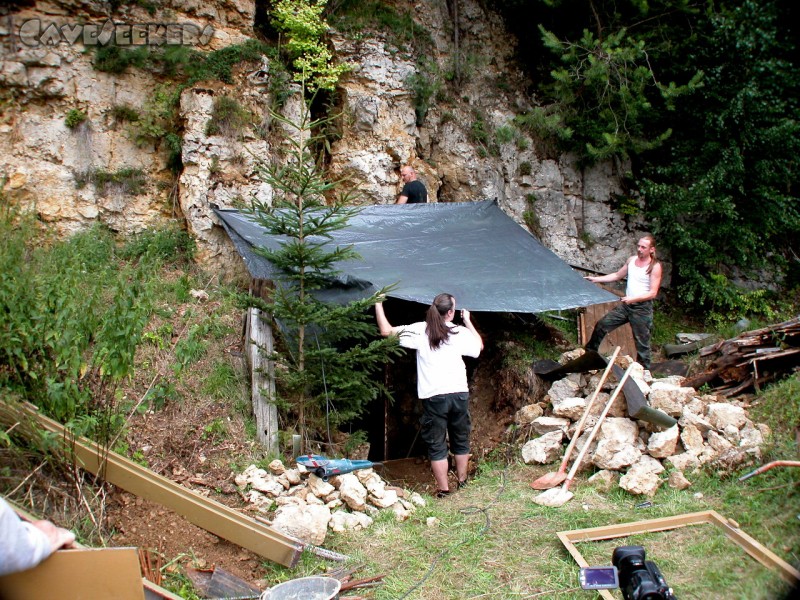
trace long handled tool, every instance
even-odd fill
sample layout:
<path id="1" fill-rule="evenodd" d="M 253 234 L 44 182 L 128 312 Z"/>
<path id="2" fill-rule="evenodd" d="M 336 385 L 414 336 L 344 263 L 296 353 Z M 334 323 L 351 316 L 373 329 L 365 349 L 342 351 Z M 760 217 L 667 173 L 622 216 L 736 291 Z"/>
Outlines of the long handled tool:
<path id="1" fill-rule="evenodd" d="M 592 395 L 580 420 L 577 425 L 572 438 L 565 452 L 562 462 L 558 471 L 545 474 L 535 480 L 530 484 L 533 489 L 544 490 L 554 488 L 563 482 L 566 478 L 566 470 L 571 454 L 575 447 L 584 425 L 589 415 L 593 405 L 609 373 L 610 373 L 621 348 L 617 346 L 609 360 L 607 365 Z"/>
<path id="2" fill-rule="evenodd" d="M 569 487 L 576 474 L 579 467 L 594 438 L 599 431 L 602 423 L 617 397 L 622 390 L 624 385 L 630 374 L 633 363 L 623 374 L 613 393 L 599 417 L 589 436 L 574 463 L 561 488 L 553 488 L 543 492 L 533 499 L 535 503 L 546 506 L 559 507 L 569 501 L 575 495 L 569 491 Z"/>

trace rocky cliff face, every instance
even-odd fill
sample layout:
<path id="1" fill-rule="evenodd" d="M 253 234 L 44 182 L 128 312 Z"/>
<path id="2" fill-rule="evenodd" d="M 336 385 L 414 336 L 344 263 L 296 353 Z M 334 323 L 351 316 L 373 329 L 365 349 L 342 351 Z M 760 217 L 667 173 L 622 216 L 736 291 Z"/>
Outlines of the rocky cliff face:
<path id="1" fill-rule="evenodd" d="M 152 43 L 160 35 L 207 52 L 251 39 L 256 12 L 253 0 L 172 0 L 155 7 L 143 1 L 109 14 L 107 3 L 84 0 L 25 1 L 12 4 L 1 21 L 0 106 L 0 173 L 6 176 L 5 194 L 66 234 L 100 221 L 119 231 L 137 231 L 178 215 L 198 240 L 201 261 L 226 268 L 241 263 L 210 210 L 212 202 L 226 208 L 254 194 L 269 201 L 273 191 L 257 177 L 257 161 L 272 159 L 280 142 L 269 117 L 271 66 L 265 57 L 260 65 L 242 64 L 234 71 L 232 84 L 205 81 L 183 90 L 179 98 L 183 169 L 176 174 L 168 168 L 168 143 L 154 135 L 149 138 L 124 119 L 125 106 L 153 118 L 165 96 L 177 88 L 169 78 L 152 70 L 131 67 L 121 74 L 104 73 L 93 68 L 92 40 L 112 35 L 123 43 Z M 360 183 L 365 203 L 391 203 L 399 192 L 399 167 L 407 162 L 415 166 L 433 201 L 448 202 L 497 199 L 500 206 L 567 262 L 600 270 L 614 270 L 629 255 L 642 224 L 625 220 L 609 208 L 609 199 L 622 192 L 619 170 L 609 163 L 581 172 L 570 156 L 550 156 L 539 142 L 513 125 L 512 118 L 528 108 L 527 82 L 513 62 L 514 40 L 505 32 L 501 20 L 476 0 L 459 0 L 457 21 L 445 0 L 415 3 L 397 2 L 396 9 L 413 11 L 415 21 L 430 33 L 430 46 L 397 48 L 385 33 L 365 33 L 357 37 L 331 32 L 337 58 L 353 67 L 343 78 L 337 95 L 344 117 L 340 139 L 332 146 L 331 173 L 346 174 Z M 208 130 L 216 98 L 232 97 L 251 114 L 251 124 L 233 133 Z M 411 77 L 428 78 L 433 91 L 424 115 Z M 414 53 L 426 53 L 427 69 L 421 73 Z M 283 109 L 297 114 L 297 95 Z"/>

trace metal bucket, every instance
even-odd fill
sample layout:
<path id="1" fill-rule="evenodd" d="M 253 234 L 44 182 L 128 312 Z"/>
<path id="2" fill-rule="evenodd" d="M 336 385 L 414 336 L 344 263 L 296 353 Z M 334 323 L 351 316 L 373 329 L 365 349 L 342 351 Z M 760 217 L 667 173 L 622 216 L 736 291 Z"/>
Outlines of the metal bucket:
<path id="1" fill-rule="evenodd" d="M 341 581 L 335 578 L 316 576 L 311 576 L 287 581 L 277 585 L 267 590 L 261 595 L 260 600 L 333 600 L 337 598 L 341 587 Z"/>

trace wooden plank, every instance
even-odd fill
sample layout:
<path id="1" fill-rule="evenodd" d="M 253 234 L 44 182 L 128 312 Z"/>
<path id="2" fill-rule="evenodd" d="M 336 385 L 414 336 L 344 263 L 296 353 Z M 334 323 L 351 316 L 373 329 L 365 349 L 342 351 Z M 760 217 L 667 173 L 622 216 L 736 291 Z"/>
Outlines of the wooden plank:
<path id="1" fill-rule="evenodd" d="M 87 549 L 59 550 L 33 569 L 0 577 L 0 587 L 4 600 L 39 600 L 43 599 L 74 600 L 145 600 L 144 590 L 136 548 L 119 548 Z"/>
<path id="2" fill-rule="evenodd" d="M 669 530 L 685 526 L 701 524 L 712 524 L 722 529 L 726 537 L 738 545 L 753 558 L 769 569 L 777 570 L 780 576 L 788 582 L 794 585 L 800 582 L 800 571 L 776 555 L 740 529 L 737 523 L 723 517 L 715 511 L 703 511 L 668 517 L 576 530 L 558 532 L 557 535 L 565 547 L 581 567 L 589 566 L 575 545 L 578 542 L 595 541 L 618 538 L 641 533 L 648 533 Z M 604 595 L 601 591 L 600 596 L 613 600 L 613 595 Z"/>
<path id="3" fill-rule="evenodd" d="M 71 436 L 60 424 L 38 413 L 33 405 L 22 405 L 23 413 L 18 415 L 21 420 L 26 416 L 32 418 L 43 428 L 60 436 L 66 442 L 66 451 L 71 452 L 76 465 L 123 489 L 171 509 L 192 523 L 220 537 L 284 566 L 294 566 L 299 559 L 302 549 L 301 545 L 280 533 L 220 503 L 200 495 L 117 454 L 99 446 L 90 440 Z M 6 405 L 13 412 L 15 407 Z"/>
<path id="4" fill-rule="evenodd" d="M 253 412 L 255 417 L 258 439 L 268 452 L 275 455 L 279 454 L 278 433 L 278 413 L 275 401 L 275 394 L 274 361 L 267 358 L 273 353 L 274 341 L 271 328 L 264 315 L 259 309 L 252 307 L 248 310 L 246 333 L 246 354 L 251 374 L 251 393 Z"/>
<path id="5" fill-rule="evenodd" d="M 181 600 L 180 596 L 178 596 L 144 577 L 141 578 L 145 600 Z M 36 520 L 40 517 L 35 516 L 12 500 L 7 498 L 6 500 L 23 520 L 31 522 Z M 89 547 L 85 546 L 76 540 L 72 546 L 81 549 L 89 549 Z M 0 589 L 3 589 L 2 580 L 0 578 Z"/>
<path id="6" fill-rule="evenodd" d="M 636 358 L 637 354 L 632 332 L 629 324 L 625 324 L 608 334 L 601 344 L 598 353 L 607 356 L 611 354 L 617 345 L 621 348 L 620 355 L 626 355 Z M 596 324 L 609 311 L 619 305 L 617 301 L 587 306 L 580 316 L 578 329 L 579 337 L 579 342 L 582 346 L 587 343 Z"/>

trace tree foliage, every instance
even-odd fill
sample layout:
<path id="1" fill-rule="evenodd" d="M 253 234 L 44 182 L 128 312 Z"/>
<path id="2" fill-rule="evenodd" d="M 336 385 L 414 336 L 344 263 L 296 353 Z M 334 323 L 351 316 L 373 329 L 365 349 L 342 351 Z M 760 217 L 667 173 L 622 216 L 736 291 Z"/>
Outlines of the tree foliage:
<path id="1" fill-rule="evenodd" d="M 286 47 L 295 68 L 295 80 L 304 84 L 312 92 L 320 89 L 330 91 L 334 89 L 339 77 L 350 68 L 345 63 L 334 64 L 333 56 L 324 39 L 328 26 L 323 16 L 327 0 L 280 0 L 273 6 L 272 19 L 277 30 L 287 33 L 288 39 Z"/>
<path id="2" fill-rule="evenodd" d="M 561 148 L 575 153 L 585 165 L 611 158 L 631 158 L 630 194 L 644 197 L 646 218 L 665 249 L 670 249 L 674 267 L 673 278 L 682 300 L 719 318 L 767 310 L 768 293 L 746 291 L 736 285 L 737 280 L 765 278 L 754 270 L 765 268 L 788 285 L 800 281 L 796 242 L 800 228 L 797 192 L 798 120 L 798 71 L 795 57 L 797 41 L 786 24 L 795 21 L 796 6 L 784 0 L 719 2 L 612 0 L 493 0 L 521 39 L 520 53 L 537 79 L 537 108 L 517 119 L 538 133 L 558 139 Z M 532 22 L 539 24 L 541 38 L 524 34 Z"/>
<path id="3" fill-rule="evenodd" d="M 376 327 L 367 311 L 386 290 L 380 290 L 371 296 L 341 305 L 324 302 L 318 293 L 335 284 L 337 262 L 359 258 L 351 247 L 333 246 L 330 242 L 333 233 L 343 228 L 359 209 L 353 204 L 357 193 L 345 180 L 327 181 L 312 151 L 323 139 L 311 132 L 324 130 L 329 118 L 310 121 L 308 108 L 304 108 L 300 123 L 295 123 L 277 114 L 273 117 L 296 133 L 286 140 L 289 149 L 285 163 L 261 163 L 259 173 L 275 192 L 272 202 L 253 201 L 252 217 L 281 242 L 276 247 L 258 247 L 257 251 L 276 267 L 275 288 L 265 308 L 274 316 L 281 342 L 275 356 L 279 394 L 297 420 L 299 430 L 305 442 L 330 427 L 346 423 L 362 413 L 367 403 L 387 391 L 375 373 L 400 350 L 395 341 L 376 337 Z"/>
<path id="4" fill-rule="evenodd" d="M 719 317 L 766 309 L 763 294 L 743 293 L 732 282 L 735 275 L 766 267 L 781 272 L 797 261 L 797 241 L 800 230 L 800 205 L 797 194 L 800 129 L 797 95 L 800 73 L 788 59 L 792 50 L 780 36 L 780 15 L 776 3 L 745 0 L 709 11 L 702 23 L 705 43 L 694 48 L 693 59 L 706 73 L 706 83 L 679 107 L 674 120 L 681 122 L 668 154 L 663 153 L 644 166 L 640 186 L 648 200 L 648 213 L 658 234 L 672 246 L 677 266 L 676 280 L 684 300 L 708 307 Z"/>

